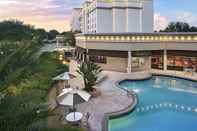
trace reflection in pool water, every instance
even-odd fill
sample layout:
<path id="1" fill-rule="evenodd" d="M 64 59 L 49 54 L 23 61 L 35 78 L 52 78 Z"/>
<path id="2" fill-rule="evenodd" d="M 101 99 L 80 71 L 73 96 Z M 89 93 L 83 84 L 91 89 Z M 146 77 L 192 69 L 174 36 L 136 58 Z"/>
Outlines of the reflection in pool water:
<path id="1" fill-rule="evenodd" d="M 197 82 L 176 78 L 172 77 L 158 76 L 153 76 L 150 80 L 136 81 L 124 81 L 120 83 L 121 87 L 129 90 L 131 89 L 137 93 L 139 99 L 139 103 L 134 111 L 128 115 L 120 118 L 109 120 L 109 131 L 176 131 L 174 130 L 183 131 L 197 131 Z"/>

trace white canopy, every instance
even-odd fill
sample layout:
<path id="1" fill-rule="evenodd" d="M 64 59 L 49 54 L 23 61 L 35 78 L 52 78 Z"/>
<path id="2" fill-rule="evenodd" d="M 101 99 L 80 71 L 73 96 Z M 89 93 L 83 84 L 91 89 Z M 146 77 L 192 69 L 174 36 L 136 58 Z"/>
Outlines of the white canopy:
<path id="1" fill-rule="evenodd" d="M 68 72 L 64 72 L 66 73 L 63 73 L 53 78 L 53 80 L 69 80 L 74 78 L 76 77 Z"/>
<path id="2" fill-rule="evenodd" d="M 77 104 L 80 104 L 84 102 L 88 102 L 91 96 L 90 94 L 85 91 L 71 88 L 67 88 L 69 89 L 63 89 L 63 92 L 58 96 L 57 100 L 60 105 L 65 106 L 73 106 Z"/>

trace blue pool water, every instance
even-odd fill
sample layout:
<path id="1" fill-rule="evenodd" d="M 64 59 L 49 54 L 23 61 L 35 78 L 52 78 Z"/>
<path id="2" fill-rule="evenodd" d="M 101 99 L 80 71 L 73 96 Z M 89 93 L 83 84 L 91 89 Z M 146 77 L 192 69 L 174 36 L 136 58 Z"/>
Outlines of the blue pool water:
<path id="1" fill-rule="evenodd" d="M 129 90 L 130 89 L 134 90 L 137 94 L 139 99 L 139 103 L 133 112 L 126 116 L 120 118 L 109 120 L 109 131 L 177 131 L 197 131 L 197 82 L 177 78 L 162 76 L 153 76 L 150 80 L 136 81 L 124 81 L 120 83 L 120 86 Z"/>

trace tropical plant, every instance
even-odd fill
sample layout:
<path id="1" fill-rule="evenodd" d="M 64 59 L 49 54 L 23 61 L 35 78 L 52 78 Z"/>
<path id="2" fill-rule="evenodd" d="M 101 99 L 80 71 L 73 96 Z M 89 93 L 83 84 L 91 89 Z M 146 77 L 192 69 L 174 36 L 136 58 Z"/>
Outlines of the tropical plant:
<path id="1" fill-rule="evenodd" d="M 95 85 L 98 78 L 99 73 L 102 71 L 101 67 L 96 64 L 89 61 L 84 61 L 86 62 L 81 62 L 83 63 L 79 66 L 77 71 L 79 75 L 81 75 L 83 79 L 85 88 L 84 89 L 89 92 L 93 91 L 94 90 L 93 86 Z"/>

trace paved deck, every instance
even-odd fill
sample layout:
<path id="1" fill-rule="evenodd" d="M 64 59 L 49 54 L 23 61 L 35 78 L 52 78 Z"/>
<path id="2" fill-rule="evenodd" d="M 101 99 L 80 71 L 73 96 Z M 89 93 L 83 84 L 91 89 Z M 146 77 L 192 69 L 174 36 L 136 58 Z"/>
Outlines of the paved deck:
<path id="1" fill-rule="evenodd" d="M 91 102 L 81 104 L 78 108 L 79 111 L 85 114 L 88 112 L 91 114 L 89 121 L 90 127 L 91 127 L 91 131 L 102 131 L 102 124 L 105 112 L 106 113 L 116 112 L 126 108 L 134 102 L 132 98 L 133 97 L 128 97 L 126 92 L 116 87 L 116 85 L 115 85 L 118 80 L 125 79 L 139 79 L 147 77 L 147 75 L 144 75 L 144 71 L 143 73 L 136 73 L 128 75 L 124 73 L 110 72 L 103 72 L 106 73 L 108 75 L 108 79 L 100 83 L 97 87 L 102 93 L 102 95 L 97 98 L 94 98 L 89 101 Z"/>
<path id="2" fill-rule="evenodd" d="M 88 103 L 84 103 L 78 106 L 78 111 L 83 112 L 81 113 L 86 114 L 88 112 L 90 113 L 90 117 L 89 122 L 91 129 L 90 131 L 102 131 L 102 125 L 104 114 L 113 112 L 117 112 L 126 108 L 133 103 L 135 101 L 131 98 L 133 97 L 128 97 L 126 92 L 122 90 L 116 86 L 117 81 L 123 80 L 126 79 L 144 79 L 151 76 L 151 74 L 150 73 L 162 74 L 167 75 L 177 76 L 185 78 L 191 78 L 195 80 L 197 80 L 196 74 L 194 75 L 187 75 L 183 73 L 179 72 L 163 72 L 156 70 L 152 70 L 151 72 L 140 72 L 128 74 L 115 72 L 111 72 L 107 71 L 103 72 L 103 75 L 107 75 L 108 76 L 106 80 L 96 85 L 96 88 L 101 91 L 102 95 L 96 98 L 92 98 Z M 71 85 L 74 84 L 80 87 L 82 87 L 80 80 L 74 79 L 73 82 L 70 82 Z M 55 92 L 54 90 L 53 93 Z"/>

